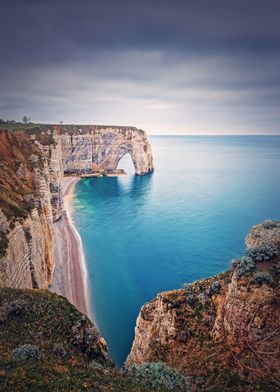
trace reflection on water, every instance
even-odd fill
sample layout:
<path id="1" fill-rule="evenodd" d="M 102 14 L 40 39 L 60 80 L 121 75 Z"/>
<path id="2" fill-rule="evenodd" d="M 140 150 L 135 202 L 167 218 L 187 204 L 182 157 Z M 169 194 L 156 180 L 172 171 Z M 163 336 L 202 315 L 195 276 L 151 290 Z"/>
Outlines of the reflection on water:
<path id="1" fill-rule="evenodd" d="M 121 177 L 84 179 L 77 184 L 75 202 L 75 220 L 84 244 L 91 287 L 91 302 L 97 323 L 109 346 L 110 354 L 120 366 L 129 352 L 134 333 L 135 320 L 141 306 L 161 291 L 180 287 L 184 282 L 188 282 L 217 273 L 227 268 L 231 259 L 242 255 L 245 236 L 251 226 L 266 219 L 279 219 L 280 179 L 278 171 L 280 164 L 280 137 L 151 137 L 151 142 L 154 155 L 155 173 L 142 177 L 134 176 L 134 167 L 128 176 Z M 131 165 L 130 155 L 126 155 L 118 166 L 128 171 L 124 159 Z"/>

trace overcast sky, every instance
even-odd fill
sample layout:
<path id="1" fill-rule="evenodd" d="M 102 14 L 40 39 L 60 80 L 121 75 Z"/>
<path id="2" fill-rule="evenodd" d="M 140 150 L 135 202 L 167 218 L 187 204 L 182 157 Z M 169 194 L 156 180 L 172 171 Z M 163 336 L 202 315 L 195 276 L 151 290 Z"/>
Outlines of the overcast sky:
<path id="1" fill-rule="evenodd" d="M 280 134 L 280 0 L 123 0 L 0 0 L 0 118 L 20 119 L 25 115 L 30 116 L 33 121 L 52 122 L 132 125 L 144 129 L 149 133 L 183 133 Z"/>

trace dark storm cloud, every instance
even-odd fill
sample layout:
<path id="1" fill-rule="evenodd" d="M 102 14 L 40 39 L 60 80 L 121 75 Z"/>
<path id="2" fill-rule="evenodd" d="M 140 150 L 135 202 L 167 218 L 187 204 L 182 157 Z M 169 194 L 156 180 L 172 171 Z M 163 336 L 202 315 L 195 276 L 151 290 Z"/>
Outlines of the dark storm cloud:
<path id="1" fill-rule="evenodd" d="M 38 120 L 47 121 L 92 122 L 129 123 L 153 130 L 203 131 L 258 132 L 279 132 L 280 85 L 279 69 L 280 65 L 280 2 L 276 0 L 227 0 L 120 1 L 106 0 L 101 1 L 85 0 L 78 1 L 0 0 L 1 21 L 0 26 L 0 80 L 1 86 L 0 117 L 20 117 L 27 114 Z"/>

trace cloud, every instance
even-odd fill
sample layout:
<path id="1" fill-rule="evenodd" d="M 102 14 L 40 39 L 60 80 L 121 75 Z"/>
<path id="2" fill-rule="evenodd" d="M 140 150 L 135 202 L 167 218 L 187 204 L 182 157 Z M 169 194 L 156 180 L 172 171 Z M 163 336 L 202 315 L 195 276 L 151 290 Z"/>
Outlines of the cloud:
<path id="1" fill-rule="evenodd" d="M 105 0 L 101 3 L 84 0 L 79 5 L 71 0 L 58 2 L 41 2 L 28 0 L 24 2 L 16 1 L 13 8 L 8 1 L 1 1 L 1 12 L 3 19 L 0 28 L 0 46 L 1 50 L 0 79 L 1 88 L 0 105 L 1 117 L 18 118 L 27 115 L 38 121 L 80 123 L 110 123 L 135 125 L 152 132 L 188 132 L 279 133 L 280 79 L 279 73 L 280 59 L 280 30 L 276 11 L 280 11 L 279 1 L 268 1 L 227 2 L 217 0 L 211 2 L 200 1 L 192 2 L 177 0 L 170 2 L 125 1 L 115 2 Z"/>

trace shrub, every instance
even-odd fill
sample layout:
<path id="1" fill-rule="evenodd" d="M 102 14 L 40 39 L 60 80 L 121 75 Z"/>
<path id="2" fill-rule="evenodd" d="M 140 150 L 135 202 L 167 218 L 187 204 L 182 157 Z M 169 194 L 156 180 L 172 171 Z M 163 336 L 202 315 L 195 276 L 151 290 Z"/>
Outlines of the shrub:
<path id="1" fill-rule="evenodd" d="M 90 366 L 95 370 L 99 371 L 103 371 L 104 369 L 104 367 L 99 363 L 93 360 L 93 361 L 90 362 Z"/>
<path id="2" fill-rule="evenodd" d="M 185 283 L 183 284 L 183 288 L 186 292 L 190 292 L 191 291 L 191 287 L 189 283 Z"/>
<path id="3" fill-rule="evenodd" d="M 14 205 L 12 206 L 11 207 L 12 213 L 14 217 L 19 218 L 26 218 L 28 215 L 27 211 L 20 207 L 18 207 Z"/>
<path id="4" fill-rule="evenodd" d="M 266 229 L 271 229 L 275 228 L 279 226 L 279 223 L 274 221 L 266 220 L 268 221 L 264 221 L 262 224 L 262 226 Z"/>
<path id="5" fill-rule="evenodd" d="M 267 261 L 274 257 L 278 256 L 279 252 L 276 246 L 272 244 L 266 243 L 262 245 L 263 246 L 250 248 L 246 250 L 246 256 L 251 258 L 254 262 Z"/>
<path id="6" fill-rule="evenodd" d="M 264 283 L 269 284 L 273 283 L 273 279 L 271 275 L 267 272 L 259 272 L 255 274 L 254 278 L 254 282 L 261 285 Z"/>
<path id="7" fill-rule="evenodd" d="M 247 272 L 253 271 L 255 268 L 255 263 L 251 258 L 251 257 L 246 256 L 239 259 L 235 259 L 231 261 L 232 268 L 236 270 L 236 275 L 237 279 L 238 279 Z"/>
<path id="8" fill-rule="evenodd" d="M 169 367 L 163 362 L 153 362 L 149 363 L 143 363 L 139 365 L 134 364 L 127 369 L 127 373 L 133 376 L 140 382 L 146 386 L 152 388 L 157 388 L 162 387 L 172 391 L 191 391 L 190 385 L 185 377 L 183 376 L 175 370 Z"/>
<path id="9" fill-rule="evenodd" d="M 14 359 L 19 360 L 36 359 L 37 361 L 41 356 L 40 352 L 37 346 L 35 345 L 29 344 L 25 344 L 23 345 L 18 347 L 14 349 L 12 353 L 14 358 Z"/>
<path id="10" fill-rule="evenodd" d="M 186 298 L 186 302 L 190 304 L 191 305 L 193 305 L 195 302 L 195 296 L 193 294 L 187 293 Z"/>
<path id="11" fill-rule="evenodd" d="M 204 292 L 201 292 L 197 297 L 199 301 L 203 304 L 205 304 L 207 302 L 207 298 Z"/>
<path id="12" fill-rule="evenodd" d="M 61 357 L 65 357 L 67 354 L 67 352 L 62 344 L 58 344 L 58 343 L 53 346 L 53 352 L 56 356 Z"/>
<path id="13" fill-rule="evenodd" d="M 213 294 L 217 294 L 219 293 L 221 289 L 221 285 L 219 281 L 214 281 L 211 286 L 210 288 L 210 292 Z"/>
<path id="14" fill-rule="evenodd" d="M 0 232 L 0 258 L 4 257 L 5 256 L 8 245 L 8 238 L 6 234 L 2 232 Z"/>

